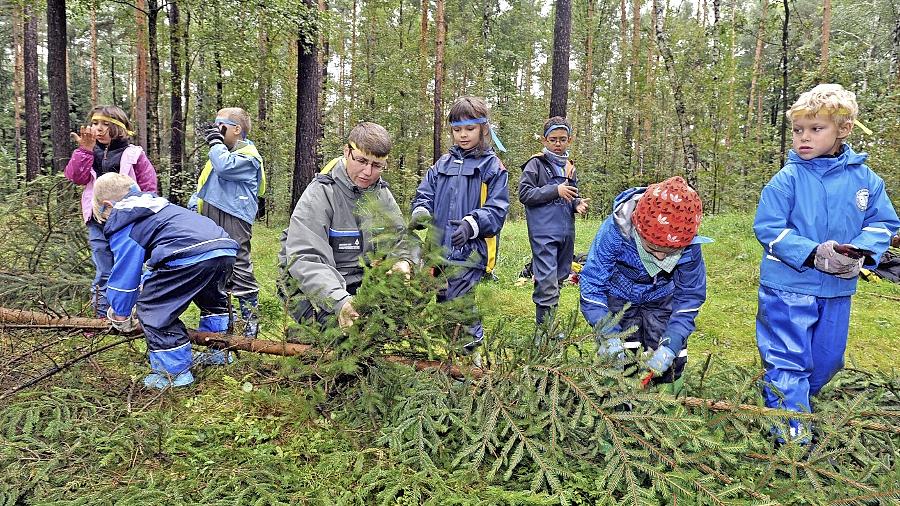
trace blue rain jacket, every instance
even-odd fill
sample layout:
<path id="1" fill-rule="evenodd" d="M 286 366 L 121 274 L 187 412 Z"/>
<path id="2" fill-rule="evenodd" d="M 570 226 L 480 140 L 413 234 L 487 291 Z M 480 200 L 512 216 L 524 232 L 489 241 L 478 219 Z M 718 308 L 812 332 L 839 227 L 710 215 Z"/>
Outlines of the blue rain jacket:
<path id="1" fill-rule="evenodd" d="M 614 199 L 613 214 L 604 221 L 593 242 L 579 280 L 581 312 L 592 327 L 609 313 L 608 297 L 613 296 L 637 304 L 659 300 L 672 294 L 672 312 L 660 343 L 667 346 L 677 354 L 683 349 L 686 338 L 695 330 L 695 319 L 706 298 L 706 269 L 700 245 L 711 242 L 709 238 L 698 235 L 684 250 L 676 266 L 671 273 L 662 271 L 654 277 L 649 276 L 640 259 L 635 240 L 632 235 L 631 215 L 638 200 L 647 188 L 641 187 L 627 190 Z"/>
<path id="2" fill-rule="evenodd" d="M 495 265 L 497 252 L 497 237 L 504 223 L 509 208 L 508 181 L 508 172 L 490 147 L 478 155 L 464 151 L 454 144 L 429 170 L 418 188 L 411 209 L 424 208 L 432 215 L 434 227 L 439 235 L 435 240 L 445 248 L 445 256 L 451 264 L 491 271 Z M 451 237 L 455 227 L 450 221 L 464 219 L 473 225 L 474 237 L 460 248 L 452 248 Z"/>
<path id="3" fill-rule="evenodd" d="M 255 146 L 250 140 L 238 141 L 234 151 L 229 151 L 225 144 L 217 144 L 209 149 L 209 159 L 198 181 L 197 197 L 224 212 L 251 224 L 255 221 L 258 210 L 258 197 L 265 193 L 266 184 L 262 158 Z"/>
<path id="4" fill-rule="evenodd" d="M 533 248 L 541 238 L 557 238 L 574 237 L 575 232 L 574 221 L 575 208 L 580 199 L 569 202 L 559 196 L 557 187 L 561 184 L 577 185 L 577 178 L 566 178 L 565 168 L 555 167 L 541 153 L 530 158 L 522 167 L 523 171 L 518 188 L 519 200 L 524 205 L 529 234 Z"/>
<path id="5" fill-rule="evenodd" d="M 104 227 L 114 258 L 114 263 L 107 286 L 107 298 L 115 313 L 124 316 L 129 315 L 138 298 L 143 266 L 145 262 L 151 270 L 159 267 L 188 265 L 219 256 L 235 256 L 239 246 L 224 230 L 208 218 L 170 203 L 165 199 L 152 194 L 132 191 L 116 203 Z"/>
<path id="6" fill-rule="evenodd" d="M 844 145 L 838 157 L 821 157 L 806 161 L 790 150 L 787 164 L 772 178 L 762 191 L 753 227 L 757 238 L 764 249 L 760 269 L 760 283 L 764 286 L 785 291 L 823 297 L 851 296 L 856 290 L 857 278 L 843 279 L 803 264 L 818 244 L 832 239 L 842 244 L 848 243 L 872 253 L 866 260 L 866 265 L 876 265 L 888 247 L 891 236 L 900 226 L 897 215 L 885 190 L 884 181 L 864 164 L 868 154 L 854 152 L 848 145 Z"/>

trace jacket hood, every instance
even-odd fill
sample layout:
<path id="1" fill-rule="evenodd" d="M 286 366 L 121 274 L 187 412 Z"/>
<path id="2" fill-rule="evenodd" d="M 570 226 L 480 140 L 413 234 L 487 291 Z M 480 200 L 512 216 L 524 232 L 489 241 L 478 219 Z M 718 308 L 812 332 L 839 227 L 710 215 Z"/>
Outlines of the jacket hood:
<path id="1" fill-rule="evenodd" d="M 147 193 L 136 191 L 131 191 L 124 197 L 114 204 L 113 210 L 104 226 L 104 232 L 109 235 L 114 233 L 124 228 L 138 220 L 157 213 L 170 203 L 164 198 L 158 197 L 151 193 Z"/>
<path id="2" fill-rule="evenodd" d="M 476 148 L 472 148 L 468 150 L 464 150 L 457 145 L 454 145 L 449 148 L 449 153 L 458 158 L 479 157 L 495 153 L 491 146 L 487 146 L 483 149 Z"/>
<path id="3" fill-rule="evenodd" d="M 646 190 L 646 187 L 636 187 L 624 191 L 617 196 L 614 200 L 612 217 L 617 227 L 624 237 L 630 237 L 633 226 L 631 222 L 631 216 L 635 209 L 639 200 Z"/>
<path id="4" fill-rule="evenodd" d="M 788 154 L 788 162 L 804 166 L 810 169 L 819 172 L 827 172 L 836 169 L 852 166 L 860 166 L 865 163 L 868 157 L 867 153 L 857 153 L 847 144 L 843 144 L 839 155 L 832 157 L 819 157 L 808 160 L 803 160 L 792 148 Z"/>

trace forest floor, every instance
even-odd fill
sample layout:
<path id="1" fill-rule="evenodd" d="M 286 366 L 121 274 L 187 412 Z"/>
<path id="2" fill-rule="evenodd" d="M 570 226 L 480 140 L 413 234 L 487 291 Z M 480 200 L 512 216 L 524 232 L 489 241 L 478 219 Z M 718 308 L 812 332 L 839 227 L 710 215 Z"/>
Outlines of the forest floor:
<path id="1" fill-rule="evenodd" d="M 409 505 L 423 501 L 413 493 L 430 478 L 391 458 L 370 430 L 345 424 L 333 414 L 316 410 L 321 395 L 298 381 L 285 381 L 296 360 L 245 353 L 229 367 L 199 369 L 193 386 L 161 394 L 144 391 L 137 385 L 147 371 L 143 346 L 139 340 L 83 362 L 0 405 L 0 505 L 5 504 L 372 504 L 382 497 L 395 498 L 392 488 L 404 487 Z M 752 368 L 758 359 L 753 335 L 760 248 L 752 235 L 750 216 L 725 215 L 706 218 L 701 232 L 717 241 L 704 247 L 708 271 L 709 295 L 691 340 L 687 375 L 707 352 Z M 860 282 L 858 295 L 854 298 L 847 366 L 873 371 L 893 371 L 900 348 L 900 314 L 897 310 L 900 285 Z M 518 220 L 504 227 L 496 282 L 479 285 L 477 296 L 489 332 L 510 332 L 513 327 L 529 332 L 534 320 L 530 283 L 516 284 L 518 274 L 530 256 L 525 223 Z M 275 339 L 286 324 L 274 286 L 282 222 L 255 226 L 253 253 L 258 279 L 263 280 L 261 297 L 264 326 L 261 337 Z M 449 485 L 459 496 L 454 502 L 559 503 L 561 498 L 487 485 L 473 475 L 455 476 Z M 576 252 L 586 252 L 600 220 L 579 220 Z M 577 310 L 578 287 L 568 285 L 563 291 L 562 312 Z M 189 327 L 197 323 L 194 309 L 186 318 Z"/>

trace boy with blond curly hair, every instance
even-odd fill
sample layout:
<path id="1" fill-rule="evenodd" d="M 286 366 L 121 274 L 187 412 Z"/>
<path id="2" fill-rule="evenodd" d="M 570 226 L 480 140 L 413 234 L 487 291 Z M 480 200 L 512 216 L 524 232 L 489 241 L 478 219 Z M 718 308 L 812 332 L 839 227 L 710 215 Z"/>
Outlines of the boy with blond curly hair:
<path id="1" fill-rule="evenodd" d="M 801 96 L 786 114 L 792 123 L 793 139 L 787 162 L 762 190 L 753 230 L 764 250 L 760 270 L 759 301 L 757 319 L 757 344 L 765 369 L 764 397 L 767 406 L 806 413 L 811 411 L 810 397 L 817 394 L 843 366 L 849 326 L 850 298 L 855 292 L 860 267 L 877 265 L 900 222 L 886 192 L 884 180 L 864 164 L 868 155 L 856 152 L 845 142 L 856 123 L 858 108 L 855 94 L 836 84 L 821 84 Z M 809 440 L 809 433 L 797 419 L 789 420 L 790 437 L 804 442 Z"/>

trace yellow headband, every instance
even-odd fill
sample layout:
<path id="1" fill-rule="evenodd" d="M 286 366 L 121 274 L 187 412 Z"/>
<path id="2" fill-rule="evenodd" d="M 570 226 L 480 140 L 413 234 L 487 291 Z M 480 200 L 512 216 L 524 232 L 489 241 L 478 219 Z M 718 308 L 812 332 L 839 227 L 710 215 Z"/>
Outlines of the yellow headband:
<path id="1" fill-rule="evenodd" d="M 864 133 L 868 135 L 872 135 L 874 133 L 870 129 L 863 125 L 860 121 L 856 120 L 854 120 L 854 124 L 860 128 Z"/>
<path id="2" fill-rule="evenodd" d="M 373 154 L 365 150 L 359 148 L 354 142 L 350 141 L 349 144 L 351 148 L 357 150 L 361 152 L 366 156 L 370 158 L 374 159 L 374 161 L 382 162 L 386 162 L 387 157 L 380 157 Z"/>
<path id="3" fill-rule="evenodd" d="M 120 127 L 124 129 L 129 136 L 133 136 L 134 132 L 128 129 L 126 125 L 122 122 L 118 120 L 111 117 L 97 114 L 92 116 L 91 121 L 105 121 Z"/>

